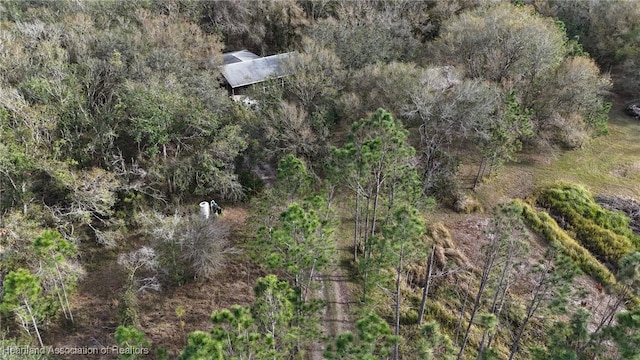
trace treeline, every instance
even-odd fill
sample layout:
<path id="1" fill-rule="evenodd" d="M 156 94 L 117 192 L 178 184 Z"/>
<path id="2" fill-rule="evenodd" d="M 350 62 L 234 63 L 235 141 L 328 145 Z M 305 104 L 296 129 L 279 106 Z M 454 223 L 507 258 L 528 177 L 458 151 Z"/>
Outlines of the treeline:
<path id="1" fill-rule="evenodd" d="M 456 174 L 461 161 L 477 163 L 480 178 L 510 159 L 521 147 L 547 143 L 579 147 L 592 135 L 605 132 L 608 106 L 603 97 L 611 82 L 560 24 L 537 13 L 533 7 L 507 4 L 383 1 L 345 3 L 330 1 L 229 2 L 153 1 L 135 3 L 61 1 L 53 3 L 3 2 L 2 113 L 2 207 L 27 209 L 37 198 L 62 218 L 92 214 L 103 220 L 119 212 L 123 216 L 140 202 L 181 201 L 185 196 L 211 194 L 234 201 L 243 197 L 252 184 L 250 171 L 255 164 L 277 161 L 289 152 L 309 160 L 318 174 L 328 159 L 332 133 L 382 106 L 403 121 L 417 150 L 424 192 L 430 195 L 445 196 L 457 193 Z M 296 72 L 283 88 L 269 85 L 269 92 L 255 91 L 260 107 L 252 112 L 233 104 L 220 86 L 218 70 L 222 52 L 243 48 L 265 55 L 293 49 L 302 53 L 293 65 Z M 87 199 L 74 199 L 79 188 L 88 190 Z M 475 160 L 464 156 L 468 153 L 478 154 Z M 91 189 L 104 189 L 100 195 Z"/>
<path id="2" fill-rule="evenodd" d="M 619 70 L 614 86 L 635 95 L 637 3 L 601 1 L 572 6 L 559 2 L 536 2 L 535 6 L 500 1 L 335 1 L 331 0 L 229 1 L 147 0 L 138 2 L 61 0 L 56 2 L 0 1 L 0 231 L 3 291 L 1 312 L 16 315 L 20 326 L 31 334 L 60 314 L 73 321 L 67 298 L 82 271 L 75 267 L 80 243 L 114 251 L 128 278 L 119 319 L 125 325 L 137 325 L 137 293 L 212 277 L 235 248 L 228 241 L 229 231 L 217 222 L 205 223 L 172 210 L 206 196 L 233 202 L 255 196 L 256 238 L 272 255 L 255 259 L 287 282 L 266 277 L 254 306 L 217 313 L 214 321 L 236 331 L 233 336 L 270 347 L 261 355 L 270 356 L 280 350 L 298 355 L 304 345 L 289 338 L 314 333 L 300 318 L 319 310 L 313 299 L 312 276 L 329 263 L 333 249 L 333 203 L 339 194 L 353 200 L 345 205 L 353 219 L 353 263 L 365 305 L 381 286 L 395 296 L 384 301 L 393 306 L 392 328 L 376 317 L 360 321 L 361 337 L 342 335 L 326 355 L 345 359 L 415 351 L 401 336 L 416 340 L 424 356 L 453 356 L 453 344 L 430 323 L 401 334 L 401 323 L 420 323 L 425 313 L 448 313 L 431 301 L 425 284 L 419 316 L 404 306 L 410 264 L 434 261 L 435 244 L 423 241 L 425 229 L 421 212 L 437 199 L 448 204 L 465 197 L 458 171 L 462 163 L 477 165 L 476 184 L 526 147 L 542 151 L 549 146 L 580 148 L 590 137 L 606 133 L 610 80 L 598 66 Z M 250 109 L 232 101 L 220 84 L 221 53 L 246 48 L 263 56 L 296 49 L 300 55 L 288 65 L 296 71 L 284 83 L 269 82 L 248 91 L 258 105 Z M 478 352 L 489 354 L 497 319 L 504 315 L 497 299 L 490 308 L 483 305 L 483 287 L 473 295 L 468 291 L 456 300 L 458 325 L 446 327 L 461 357 L 469 341 Z M 507 290 L 515 275 L 494 264 L 515 225 L 496 222 L 483 276 L 505 275 L 494 287 L 497 298 L 507 299 Z M 199 354 L 195 346 L 210 346 L 224 358 L 219 341 L 231 333 L 194 334 L 184 354 Z M 274 297 L 287 311 L 280 319 L 267 319 L 259 297 L 277 292 Z M 280 182 L 273 191 L 265 191 L 255 168 L 277 166 Z M 292 333 L 255 337 L 266 321 L 286 323 Z M 118 342 L 145 344 L 136 330 L 121 328 Z M 125 239 L 137 235 L 146 245 L 138 249 L 127 248 Z M 510 314 L 508 320 L 526 326 L 531 317 Z M 520 352 L 521 332 L 509 346 L 511 355 Z M 381 348 L 371 345 L 369 331 L 385 339 Z M 477 285 L 472 275 L 451 279 Z M 476 295 L 469 319 L 466 299 Z M 615 23 L 617 33 L 609 38 L 606 29 Z M 481 328 L 482 341 L 469 340 Z M 545 299 L 556 293 L 544 286 Z M 596 8 L 608 17 L 595 18 Z M 539 265 L 541 280 L 548 273 Z"/>

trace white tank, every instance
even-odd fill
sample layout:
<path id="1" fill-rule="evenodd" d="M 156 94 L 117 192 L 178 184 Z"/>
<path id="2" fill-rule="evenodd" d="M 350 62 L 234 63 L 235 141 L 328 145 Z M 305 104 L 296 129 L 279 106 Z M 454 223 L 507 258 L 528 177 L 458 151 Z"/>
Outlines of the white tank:
<path id="1" fill-rule="evenodd" d="M 204 219 L 208 219 L 210 215 L 210 207 L 209 202 L 205 201 L 203 201 L 199 203 L 200 209 L 200 213 L 206 218 Z"/>

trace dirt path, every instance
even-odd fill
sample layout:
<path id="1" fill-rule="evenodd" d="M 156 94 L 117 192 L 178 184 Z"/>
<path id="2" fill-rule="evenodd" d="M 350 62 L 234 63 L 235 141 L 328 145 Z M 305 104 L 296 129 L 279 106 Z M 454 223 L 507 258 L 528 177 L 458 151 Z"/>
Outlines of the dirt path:
<path id="1" fill-rule="evenodd" d="M 315 296 L 322 298 L 326 301 L 326 306 L 323 312 L 321 327 L 323 337 L 314 342 L 313 346 L 309 351 L 309 360 L 319 360 L 324 359 L 323 352 L 328 341 L 332 341 L 338 335 L 345 332 L 353 332 L 352 310 L 355 310 L 355 302 L 351 293 L 352 284 L 349 274 L 348 264 L 344 261 L 336 261 L 336 263 L 330 266 L 325 273 L 317 275 L 315 280 L 320 284 Z M 341 248 L 336 251 L 337 253 L 336 257 L 341 259 L 350 254 L 349 248 Z"/>

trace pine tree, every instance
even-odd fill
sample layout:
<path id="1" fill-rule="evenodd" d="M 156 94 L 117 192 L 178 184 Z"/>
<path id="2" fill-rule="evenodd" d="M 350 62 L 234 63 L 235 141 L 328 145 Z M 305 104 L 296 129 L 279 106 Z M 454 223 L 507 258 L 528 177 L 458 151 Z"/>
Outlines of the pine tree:
<path id="1" fill-rule="evenodd" d="M 44 347 L 38 325 L 43 319 L 43 314 L 39 308 L 42 289 L 40 285 L 40 279 L 25 269 L 21 268 L 16 271 L 12 271 L 7 274 L 3 283 L 3 298 L 0 307 L 0 311 L 5 314 L 12 312 L 20 319 L 23 328 L 29 333 L 34 330 L 40 346 Z"/>

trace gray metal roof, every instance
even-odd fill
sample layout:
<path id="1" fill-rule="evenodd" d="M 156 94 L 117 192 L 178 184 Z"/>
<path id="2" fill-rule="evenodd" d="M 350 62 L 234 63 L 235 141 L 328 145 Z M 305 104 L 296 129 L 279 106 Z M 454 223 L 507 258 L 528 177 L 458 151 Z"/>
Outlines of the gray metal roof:
<path id="1" fill-rule="evenodd" d="M 228 64 L 251 60 L 254 59 L 259 58 L 259 56 L 245 49 L 238 51 L 226 53 L 223 54 L 223 63 Z"/>
<path id="2" fill-rule="evenodd" d="M 270 78 L 280 78 L 291 74 L 290 70 L 283 68 L 282 63 L 292 57 L 297 56 L 297 52 L 290 52 L 271 56 L 232 63 L 220 66 L 221 72 L 229 85 L 233 88 L 249 85 L 265 81 Z"/>

